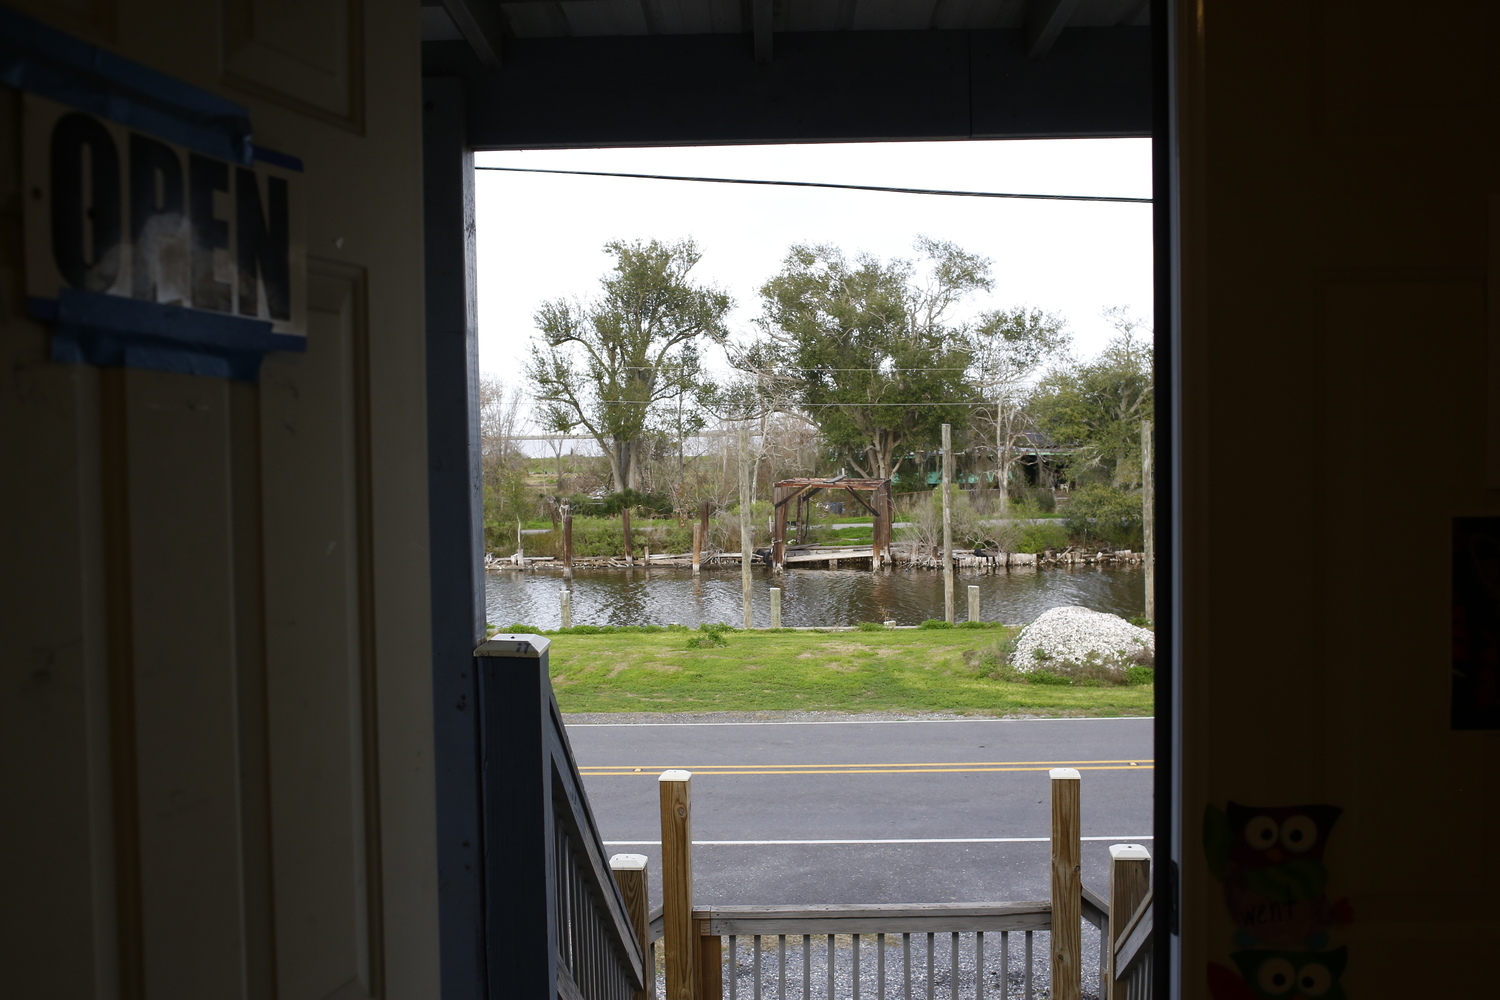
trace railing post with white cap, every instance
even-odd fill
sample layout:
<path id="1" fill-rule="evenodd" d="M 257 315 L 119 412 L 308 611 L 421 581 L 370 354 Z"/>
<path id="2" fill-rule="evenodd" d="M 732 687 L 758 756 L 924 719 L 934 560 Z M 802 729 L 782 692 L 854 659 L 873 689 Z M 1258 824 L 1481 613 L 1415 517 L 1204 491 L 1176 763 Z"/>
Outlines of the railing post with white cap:
<path id="1" fill-rule="evenodd" d="M 648 1000 L 654 995 L 655 973 L 649 962 L 650 949 L 649 930 L 649 895 L 647 877 L 647 856 L 635 854 L 621 854 L 610 857 L 610 866 L 623 898 L 625 906 L 643 956 L 647 956 L 647 967 L 643 989 L 632 991 L 632 1000 Z"/>
<path id="2" fill-rule="evenodd" d="M 1050 770 L 1051 788 L 1051 893 L 1052 912 L 1051 949 L 1051 1000 L 1081 1000 L 1082 905 L 1080 795 L 1080 773 L 1073 768 L 1055 768 Z"/>
<path id="3" fill-rule="evenodd" d="M 1150 854 L 1143 846 L 1131 844 L 1110 845 L 1109 922 L 1107 956 L 1101 956 L 1101 962 L 1106 963 L 1108 990 L 1105 1000 L 1118 996 L 1114 960 L 1120 937 L 1150 890 Z"/>
<path id="4" fill-rule="evenodd" d="M 692 886 L 690 772 L 683 770 L 666 770 L 659 776 L 659 788 L 662 848 L 663 935 L 666 952 L 666 977 L 665 1000 L 694 1000 L 698 978 L 697 962 L 698 950 L 692 915 Z"/>

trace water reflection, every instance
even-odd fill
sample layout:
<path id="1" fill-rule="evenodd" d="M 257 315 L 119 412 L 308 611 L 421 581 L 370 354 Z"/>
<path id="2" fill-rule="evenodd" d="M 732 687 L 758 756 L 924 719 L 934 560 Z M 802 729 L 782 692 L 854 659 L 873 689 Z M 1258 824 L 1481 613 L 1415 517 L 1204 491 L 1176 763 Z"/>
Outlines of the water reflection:
<path id="1" fill-rule="evenodd" d="M 759 569 L 753 578 L 752 603 L 756 626 L 769 625 L 769 587 L 781 585 L 783 626 L 831 626 L 890 620 L 906 625 L 944 616 L 942 574 L 930 571 L 800 570 L 789 570 L 778 579 Z M 625 570 L 578 570 L 574 581 L 573 624 L 619 625 L 721 622 L 739 625 L 742 619 L 741 580 L 736 571 L 707 571 L 695 580 L 687 569 L 639 569 Z M 989 574 L 956 574 L 955 605 L 959 621 L 967 617 L 967 585 L 979 586 L 983 620 L 1025 624 L 1050 607 L 1076 605 L 1129 617 L 1143 613 L 1145 575 L 1139 567 L 1063 569 Z M 563 582 L 557 573 L 501 571 L 486 574 L 487 621 L 502 627 L 519 621 L 545 629 L 560 625 L 559 593 Z"/>

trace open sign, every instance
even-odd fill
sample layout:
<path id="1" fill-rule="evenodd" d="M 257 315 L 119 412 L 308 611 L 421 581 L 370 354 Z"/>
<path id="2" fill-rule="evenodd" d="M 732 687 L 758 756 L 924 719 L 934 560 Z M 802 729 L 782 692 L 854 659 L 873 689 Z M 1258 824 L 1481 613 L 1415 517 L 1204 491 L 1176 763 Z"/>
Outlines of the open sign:
<path id="1" fill-rule="evenodd" d="M 28 296 L 51 301 L 72 291 L 167 306 L 270 324 L 274 346 L 298 349 L 306 337 L 306 278 L 304 218 L 300 172 L 260 160 L 243 165 L 218 159 L 29 93 L 25 99 L 24 188 Z"/>

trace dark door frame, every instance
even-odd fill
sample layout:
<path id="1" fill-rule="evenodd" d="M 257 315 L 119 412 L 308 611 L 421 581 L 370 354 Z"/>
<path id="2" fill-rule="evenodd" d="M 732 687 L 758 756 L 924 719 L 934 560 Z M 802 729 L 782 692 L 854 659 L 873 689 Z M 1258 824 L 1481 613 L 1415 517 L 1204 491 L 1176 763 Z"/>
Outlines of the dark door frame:
<path id="1" fill-rule="evenodd" d="M 1002 32 L 869 32 L 870 37 L 777 38 L 782 64 L 774 70 L 734 56 L 735 36 L 707 36 L 708 59 L 683 38 L 587 39 L 573 51 L 562 38 L 513 43 L 504 68 L 487 70 L 459 43 L 427 43 L 424 53 L 424 133 L 428 430 L 437 843 L 443 1000 L 485 1000 L 482 838 L 473 649 L 483 638 L 484 613 L 472 154 L 474 149 L 530 146 L 652 145 L 1152 135 L 1157 479 L 1156 533 L 1157 641 L 1154 800 L 1155 997 L 1180 996 L 1178 919 L 1180 690 L 1178 267 L 1174 0 L 1152 0 L 1150 29 L 1086 29 L 1095 59 L 1051 62 L 1028 63 L 1005 56 Z M 672 53 L 712 76 L 691 91 L 695 104 L 655 103 L 664 113 L 646 117 L 631 94 L 682 92 Z M 650 78 L 622 87 L 618 71 L 577 73 L 578 51 L 590 66 L 621 66 Z M 899 96 L 883 114 L 874 100 L 849 116 L 847 97 L 870 96 L 871 89 Z M 1086 83 L 1094 102 L 1059 97 L 1059 82 Z M 985 86 L 1010 87 L 1002 101 L 985 101 Z M 576 67 L 553 83 L 544 74 L 555 65 Z M 926 59 L 891 59 L 904 43 Z M 843 103 L 827 100 L 819 86 L 840 87 Z M 1149 31 L 1149 68 L 1141 58 L 1142 31 Z"/>

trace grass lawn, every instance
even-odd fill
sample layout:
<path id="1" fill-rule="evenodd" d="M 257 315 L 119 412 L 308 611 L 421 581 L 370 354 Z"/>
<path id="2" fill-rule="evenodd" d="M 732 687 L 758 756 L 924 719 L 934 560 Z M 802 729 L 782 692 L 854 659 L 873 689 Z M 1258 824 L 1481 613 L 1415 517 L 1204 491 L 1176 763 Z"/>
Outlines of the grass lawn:
<path id="1" fill-rule="evenodd" d="M 994 679 L 995 660 L 984 656 L 1008 630 L 990 628 L 829 632 L 724 632 L 722 647 L 688 648 L 702 633 L 682 628 L 650 633 L 554 634 L 551 638 L 551 677 L 563 712 L 773 711 L 937 711 L 981 715 L 1150 715 L 1154 707 L 1151 685 L 1075 686 Z"/>

